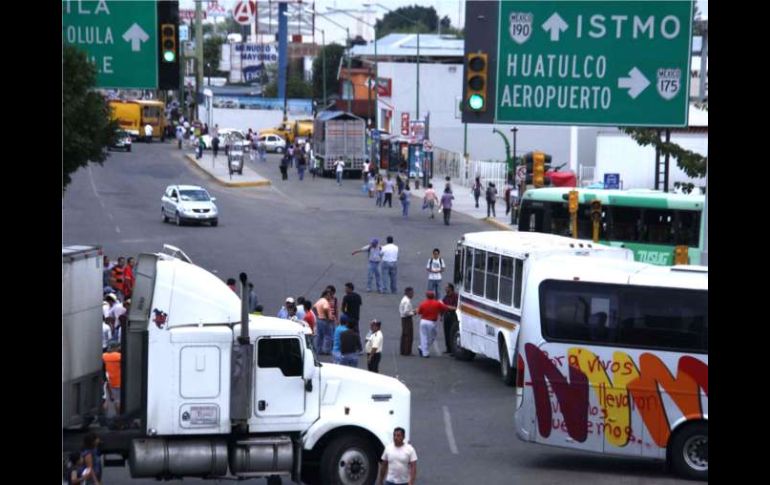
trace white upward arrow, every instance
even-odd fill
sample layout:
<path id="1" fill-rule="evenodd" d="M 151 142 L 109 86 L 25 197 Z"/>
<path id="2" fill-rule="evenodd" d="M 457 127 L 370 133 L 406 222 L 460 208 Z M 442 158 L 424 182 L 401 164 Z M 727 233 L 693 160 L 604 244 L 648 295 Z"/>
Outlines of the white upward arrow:
<path id="1" fill-rule="evenodd" d="M 136 52 L 141 50 L 141 43 L 146 41 L 149 39 L 149 35 L 135 22 L 123 35 L 123 39 L 127 42 L 131 42 L 131 50 Z"/>
<path id="2" fill-rule="evenodd" d="M 635 66 L 629 72 L 629 77 L 618 78 L 618 87 L 622 89 L 629 89 L 628 93 L 631 98 L 634 99 L 649 86 L 650 82 Z"/>
<path id="3" fill-rule="evenodd" d="M 550 41 L 559 41 L 560 32 L 567 30 L 568 24 L 560 17 L 558 13 L 554 13 L 546 22 L 542 24 L 542 27 L 546 32 L 550 31 Z"/>

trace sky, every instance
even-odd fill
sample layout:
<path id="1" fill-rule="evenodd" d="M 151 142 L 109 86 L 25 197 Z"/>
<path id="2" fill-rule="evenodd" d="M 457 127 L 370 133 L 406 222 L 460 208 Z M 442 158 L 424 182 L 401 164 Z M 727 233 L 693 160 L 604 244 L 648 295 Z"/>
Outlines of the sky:
<path id="1" fill-rule="evenodd" d="M 377 18 L 382 18 L 387 11 L 373 4 L 380 3 L 394 9 L 405 6 L 416 5 L 428 7 L 434 6 L 440 19 L 447 15 L 451 20 L 452 26 L 463 26 L 464 20 L 465 0 L 315 0 L 315 7 L 317 12 L 324 13 L 329 9 L 350 10 L 352 15 L 361 18 L 370 23 L 374 23 Z M 352 36 L 361 35 L 367 39 L 371 39 L 373 34 L 372 29 L 343 14 L 338 13 L 330 16 L 334 21 L 349 28 Z M 345 30 L 336 26 L 322 17 L 318 16 L 316 22 L 316 27 L 324 30 L 327 44 L 334 42 L 345 44 Z M 703 16 L 708 17 L 708 0 L 697 0 L 697 5 Z M 220 5 L 229 10 L 234 7 L 238 0 L 218 0 Z M 180 0 L 180 9 L 194 9 L 194 0 Z M 320 44 L 320 33 L 316 39 Z M 367 8 L 366 4 L 372 5 Z"/>

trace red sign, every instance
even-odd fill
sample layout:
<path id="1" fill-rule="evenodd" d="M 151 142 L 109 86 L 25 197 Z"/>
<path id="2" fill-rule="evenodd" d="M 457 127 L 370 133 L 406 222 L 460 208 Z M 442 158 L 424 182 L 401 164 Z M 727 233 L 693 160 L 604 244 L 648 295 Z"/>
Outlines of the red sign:
<path id="1" fill-rule="evenodd" d="M 195 9 L 179 9 L 179 18 L 182 20 L 187 20 L 191 21 L 195 19 Z M 202 19 L 207 18 L 207 14 L 206 10 L 202 10 L 201 15 Z"/>
<path id="2" fill-rule="evenodd" d="M 256 13 L 256 3 L 253 1 L 239 1 L 233 10 L 233 17 L 236 22 L 242 25 L 250 25 L 254 20 Z"/>
<path id="3" fill-rule="evenodd" d="M 390 78 L 378 78 L 376 86 L 378 96 L 390 97 L 392 92 L 392 82 Z"/>
<path id="4" fill-rule="evenodd" d="M 401 135 L 408 136 L 410 131 L 409 120 L 409 112 L 405 112 L 401 114 Z"/>

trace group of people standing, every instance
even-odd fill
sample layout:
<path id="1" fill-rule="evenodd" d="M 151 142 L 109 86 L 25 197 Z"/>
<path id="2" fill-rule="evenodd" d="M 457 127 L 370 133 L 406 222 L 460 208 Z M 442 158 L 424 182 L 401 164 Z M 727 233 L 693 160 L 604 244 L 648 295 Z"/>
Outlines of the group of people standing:
<path id="1" fill-rule="evenodd" d="M 279 167 L 282 176 L 282 180 L 288 180 L 288 169 L 296 165 L 299 181 L 304 180 L 305 171 L 309 168 L 314 180 L 318 171 L 317 162 L 315 159 L 312 147 L 308 140 L 303 143 L 295 143 L 288 146 L 280 162 Z"/>

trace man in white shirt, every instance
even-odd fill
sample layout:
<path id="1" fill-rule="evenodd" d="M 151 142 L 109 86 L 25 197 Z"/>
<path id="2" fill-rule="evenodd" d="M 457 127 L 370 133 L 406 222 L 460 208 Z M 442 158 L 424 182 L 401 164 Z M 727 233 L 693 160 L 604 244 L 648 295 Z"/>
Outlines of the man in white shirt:
<path id="1" fill-rule="evenodd" d="M 389 235 L 386 239 L 387 244 L 382 247 L 382 262 L 383 284 L 384 291 L 386 291 L 389 287 L 392 294 L 397 294 L 397 285 L 396 280 L 397 274 L 398 246 L 393 243 L 393 237 Z"/>
<path id="2" fill-rule="evenodd" d="M 367 364 L 368 370 L 377 373 L 379 372 L 379 365 L 381 357 L 383 342 L 383 335 L 381 331 L 381 322 L 375 319 L 370 322 L 370 332 L 366 339 L 366 343 L 365 350 L 367 354 Z"/>
<path id="3" fill-rule="evenodd" d="M 335 163 L 336 177 L 337 184 L 341 186 L 341 184 L 345 163 L 342 159 L 338 159 Z"/>
<path id="4" fill-rule="evenodd" d="M 407 287 L 404 292 L 404 296 L 401 301 L 399 307 L 400 317 L 401 315 L 402 330 L 400 342 L 400 354 L 403 355 L 408 356 L 412 355 L 413 337 L 413 321 L 414 309 L 412 306 L 411 300 L 414 295 L 413 287 Z"/>
<path id="5" fill-rule="evenodd" d="M 440 301 L 440 289 L 442 277 L 442 273 L 446 267 L 443 258 L 440 257 L 440 250 L 435 247 L 432 253 L 432 257 L 428 262 L 426 266 L 426 270 L 428 273 L 428 284 L 427 291 L 434 291 L 436 299 Z"/>
<path id="6" fill-rule="evenodd" d="M 152 125 L 148 124 L 144 126 L 145 135 L 145 139 L 148 144 L 152 141 L 153 130 Z"/>
<path id="7" fill-rule="evenodd" d="M 414 485 L 416 478 L 416 467 L 417 457 L 415 449 L 409 444 L 404 442 L 405 434 L 405 430 L 400 427 L 394 428 L 394 442 L 386 447 L 381 458 L 381 462 L 378 480 L 378 484 L 397 485 Z"/>

